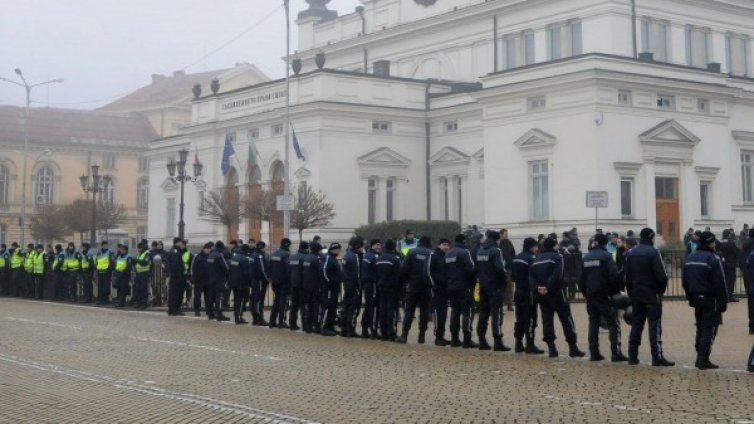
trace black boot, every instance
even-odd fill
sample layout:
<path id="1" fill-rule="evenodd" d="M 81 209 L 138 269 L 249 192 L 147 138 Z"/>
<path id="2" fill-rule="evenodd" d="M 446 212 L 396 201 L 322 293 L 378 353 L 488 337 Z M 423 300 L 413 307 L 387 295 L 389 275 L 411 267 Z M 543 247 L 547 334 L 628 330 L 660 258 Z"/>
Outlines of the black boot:
<path id="1" fill-rule="evenodd" d="M 542 354 L 545 352 L 537 346 L 536 346 L 533 340 L 527 340 L 526 344 L 526 348 L 525 352 L 528 354 Z"/>
<path id="2" fill-rule="evenodd" d="M 550 358 L 554 358 L 559 356 L 559 353 L 554 343 L 550 342 L 552 343 L 548 343 L 548 354 Z"/>
<path id="3" fill-rule="evenodd" d="M 695 367 L 701 370 L 716 369 L 720 368 L 719 367 L 719 366 L 711 362 L 710 362 L 709 358 L 698 358 L 695 363 Z"/>
<path id="4" fill-rule="evenodd" d="M 419 343 L 417 344 L 424 344 L 425 342 L 425 331 L 420 331 L 417 342 Z"/>
<path id="5" fill-rule="evenodd" d="M 216 320 L 221 322 L 222 321 L 229 321 L 230 319 L 221 312 L 216 315 Z"/>
<path id="6" fill-rule="evenodd" d="M 569 356 L 572 358 L 583 357 L 586 355 L 582 350 L 581 352 L 575 342 L 571 344 L 569 344 Z"/>
<path id="7" fill-rule="evenodd" d="M 369 331 L 370 330 L 366 327 L 363 327 L 362 330 L 361 337 L 365 339 L 369 339 L 371 337 Z"/>
<path id="8" fill-rule="evenodd" d="M 396 342 L 401 344 L 405 344 L 407 343 L 408 331 L 406 328 L 404 328 L 400 337 L 397 338 Z"/>
<path id="9" fill-rule="evenodd" d="M 660 359 L 653 359 L 652 362 L 652 366 L 657 367 L 668 367 L 675 366 L 675 362 L 667 360 L 666 358 L 662 357 L 658 358 Z"/>
<path id="10" fill-rule="evenodd" d="M 612 354 L 611 358 L 611 362 L 624 362 L 628 361 L 628 359 L 622 352 L 618 351 L 617 352 Z"/>
<path id="11" fill-rule="evenodd" d="M 606 358 L 598 351 L 600 350 L 591 350 L 590 353 L 590 361 L 595 362 L 602 361 Z"/>
<path id="12" fill-rule="evenodd" d="M 491 346 L 487 343 L 486 339 L 484 336 L 480 336 L 478 346 L 479 350 L 488 351 L 486 350 L 491 350 Z"/>
<path id="13" fill-rule="evenodd" d="M 477 348 L 480 346 L 472 340 L 472 337 L 470 333 L 464 333 L 463 349 L 464 348 Z"/>
<path id="14" fill-rule="evenodd" d="M 434 342 L 435 346 L 441 347 L 445 347 L 449 345 L 451 343 L 445 339 L 443 338 L 445 337 L 436 337 Z"/>
<path id="15" fill-rule="evenodd" d="M 525 351 L 525 348 L 523 342 L 521 338 L 517 338 L 515 341 L 514 350 L 515 353 L 521 353 Z"/>
<path id="16" fill-rule="evenodd" d="M 511 350 L 511 348 L 507 347 L 503 342 L 501 337 L 496 337 L 494 341 L 494 351 L 501 352 L 506 352 Z"/>
<path id="17" fill-rule="evenodd" d="M 463 346 L 463 344 L 458 337 L 458 335 L 452 335 L 451 341 L 450 344 L 451 347 L 459 347 Z"/>

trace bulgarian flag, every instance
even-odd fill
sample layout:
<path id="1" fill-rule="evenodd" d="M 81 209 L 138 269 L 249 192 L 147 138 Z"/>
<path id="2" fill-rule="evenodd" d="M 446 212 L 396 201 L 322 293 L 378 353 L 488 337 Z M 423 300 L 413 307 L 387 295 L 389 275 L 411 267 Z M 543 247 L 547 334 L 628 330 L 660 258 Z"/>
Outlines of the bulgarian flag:
<path id="1" fill-rule="evenodd" d="M 248 149 L 247 167 L 247 171 L 249 176 L 253 175 L 254 171 L 258 166 L 258 151 L 257 153 L 253 142 L 250 141 Z"/>

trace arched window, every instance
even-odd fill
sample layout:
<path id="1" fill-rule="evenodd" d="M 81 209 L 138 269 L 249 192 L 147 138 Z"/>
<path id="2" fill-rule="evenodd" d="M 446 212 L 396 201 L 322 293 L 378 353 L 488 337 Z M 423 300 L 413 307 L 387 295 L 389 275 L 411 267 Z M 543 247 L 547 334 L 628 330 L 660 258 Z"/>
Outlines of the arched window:
<path id="1" fill-rule="evenodd" d="M 140 210 L 148 210 L 149 194 L 149 178 L 140 178 L 137 184 L 137 208 Z"/>
<path id="2" fill-rule="evenodd" d="M 35 194 L 35 204 L 40 205 L 53 204 L 54 184 L 54 171 L 49 167 L 45 167 L 40 168 L 36 175 Z"/>
<path id="3" fill-rule="evenodd" d="M 281 181 L 284 179 L 285 175 L 285 171 L 283 163 L 279 161 L 278 161 L 273 165 L 272 172 L 272 181 Z"/>
<path id="4" fill-rule="evenodd" d="M 104 178 L 101 197 L 101 201 L 103 205 L 112 205 L 114 202 L 114 182 L 112 177 Z"/>
<path id="5" fill-rule="evenodd" d="M 9 203 L 9 196 L 10 174 L 7 165 L 0 165 L 0 205 L 4 205 Z"/>

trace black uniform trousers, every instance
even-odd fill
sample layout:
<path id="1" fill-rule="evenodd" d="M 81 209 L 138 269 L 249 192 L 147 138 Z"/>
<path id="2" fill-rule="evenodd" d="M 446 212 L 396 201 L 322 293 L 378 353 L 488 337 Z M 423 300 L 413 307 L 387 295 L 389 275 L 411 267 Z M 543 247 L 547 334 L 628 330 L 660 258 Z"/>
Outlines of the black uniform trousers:
<path id="1" fill-rule="evenodd" d="M 204 301 L 205 311 L 207 316 L 214 319 L 214 307 L 215 299 L 214 301 L 215 292 L 214 288 L 208 281 L 194 280 L 193 295 L 193 306 L 195 312 L 201 312 L 202 298 Z"/>
<path id="2" fill-rule="evenodd" d="M 403 332 L 407 334 L 411 327 L 414 319 L 417 306 L 419 307 L 419 330 L 421 334 L 425 333 L 428 327 L 429 315 L 430 315 L 431 295 L 429 288 L 423 282 L 419 283 L 410 283 L 405 299 L 405 307 L 403 325 Z"/>
<path id="3" fill-rule="evenodd" d="M 298 326 L 298 321 L 299 315 L 301 308 L 301 303 L 302 291 L 299 286 L 295 286 L 290 288 L 290 297 L 289 314 L 288 321 L 291 328 L 294 328 Z"/>
<path id="4" fill-rule="evenodd" d="M 343 285 L 344 289 L 343 296 L 343 322 L 340 326 L 344 329 L 355 329 L 356 316 L 357 317 L 360 304 L 361 294 L 360 289 L 357 282 L 344 282 Z"/>
<path id="5" fill-rule="evenodd" d="M 534 343 L 534 336 L 537 325 L 538 313 L 537 309 L 538 303 L 538 298 L 534 296 L 533 292 L 527 291 L 516 290 L 514 297 L 516 321 L 514 327 L 514 338 L 518 340 L 525 338 L 528 345 Z"/>
<path id="6" fill-rule="evenodd" d="M 181 276 L 176 278 L 172 277 L 169 279 L 168 288 L 168 314 L 174 314 L 180 312 L 181 307 L 186 283 L 185 277 Z"/>
<path id="7" fill-rule="evenodd" d="M 450 331 L 453 339 L 458 339 L 461 329 L 465 337 L 471 336 L 472 331 L 471 327 L 473 300 L 472 288 L 462 287 L 460 288 L 448 288 L 447 292 L 447 296 L 450 303 L 451 310 L 450 319 Z"/>
<path id="8" fill-rule="evenodd" d="M 300 288 L 302 308 L 301 312 L 302 318 L 302 327 L 305 332 L 310 333 L 318 326 L 317 322 L 319 310 L 319 290 L 316 288 L 309 290 L 302 288 Z"/>
<path id="9" fill-rule="evenodd" d="M 212 309 L 216 317 L 222 315 L 224 301 L 224 297 L 226 292 L 226 286 L 224 282 L 216 282 L 212 283 L 209 283 L 209 289 L 211 293 L 211 303 L 215 304 Z"/>
<path id="10" fill-rule="evenodd" d="M 371 282 L 363 283 L 364 309 L 361 321 L 362 330 L 365 331 L 371 330 L 374 334 L 377 330 L 379 321 L 379 300 L 377 284 Z"/>
<path id="11" fill-rule="evenodd" d="M 588 338 L 589 348 L 591 353 L 595 353 L 599 352 L 599 334 L 600 326 L 603 320 L 607 323 L 612 355 L 618 355 L 621 351 L 621 336 L 620 323 L 617 316 L 608 298 L 594 298 L 587 298 L 586 304 L 589 322 Z"/>
<path id="12" fill-rule="evenodd" d="M 504 296 L 504 287 L 496 288 L 487 288 L 480 286 L 479 319 L 477 325 L 477 335 L 481 341 L 486 335 L 488 327 L 488 322 L 491 320 L 493 338 L 496 340 L 502 339 L 503 308 Z"/>
<path id="13" fill-rule="evenodd" d="M 93 291 L 92 278 L 92 274 L 91 270 L 84 270 L 81 275 L 82 279 L 82 289 L 83 297 L 82 301 L 85 303 L 91 303 L 93 300 Z"/>
<path id="14" fill-rule="evenodd" d="M 273 304 L 271 310 L 270 323 L 280 326 L 285 325 L 286 318 L 286 314 L 288 307 L 288 295 L 290 291 L 288 285 L 279 283 L 272 283 L 273 297 Z"/>
<path id="15" fill-rule="evenodd" d="M 110 302 L 111 288 L 110 284 L 111 284 L 112 275 L 112 271 L 106 271 L 104 272 L 98 272 L 97 279 L 97 285 L 98 289 L 97 298 L 97 304 L 106 304 Z"/>
<path id="16" fill-rule="evenodd" d="M 747 284 L 746 289 L 747 287 L 747 296 L 748 318 L 749 331 L 754 331 L 754 288 L 751 284 Z"/>
<path id="17" fill-rule="evenodd" d="M 151 274 L 150 270 L 145 272 L 137 272 L 135 275 L 133 291 L 134 295 L 134 300 L 137 307 L 146 308 L 148 303 L 148 295 L 150 275 Z"/>
<path id="18" fill-rule="evenodd" d="M 446 288 L 442 286 L 435 286 L 430 289 L 433 320 L 435 328 L 434 333 L 436 338 L 440 339 L 444 338 L 447 318 L 447 308 L 448 304 Z"/>
<path id="19" fill-rule="evenodd" d="M 383 286 L 379 290 L 380 304 L 379 302 L 380 322 L 380 332 L 383 340 L 392 339 L 397 337 L 396 332 L 396 313 L 398 308 L 400 293 L 400 288 Z"/>
<path id="20" fill-rule="evenodd" d="M 67 287 L 66 274 L 64 271 L 57 271 L 56 274 L 57 281 L 56 288 L 56 297 L 59 299 L 63 299 L 67 291 Z M 36 276 L 31 272 L 26 272 L 26 286 L 25 297 L 31 299 L 35 297 L 36 289 Z"/>
<path id="21" fill-rule="evenodd" d="M 237 286 L 231 287 L 232 292 L 234 300 L 233 304 L 234 310 L 234 315 L 236 319 L 240 319 L 243 315 L 245 311 L 245 305 L 249 297 L 249 287 L 244 285 L 242 286 Z"/>
<path id="22" fill-rule="evenodd" d="M 5 268 L 0 268 L 0 296 L 7 296 L 9 293 L 9 282 L 10 272 Z"/>
<path id="23" fill-rule="evenodd" d="M 12 291 L 10 295 L 15 297 L 23 296 L 25 292 L 24 288 L 25 282 L 25 271 L 22 266 L 11 270 L 12 274 L 12 278 L 11 287 Z"/>
<path id="24" fill-rule="evenodd" d="M 543 340 L 549 344 L 556 340 L 554 325 L 554 315 L 557 314 L 563 330 L 566 341 L 570 344 L 575 344 L 577 340 L 577 335 L 575 330 L 575 326 L 567 298 L 566 289 L 562 289 L 538 298 L 542 314 L 543 336 Z"/>
<path id="25" fill-rule="evenodd" d="M 696 295 L 692 295 L 692 300 L 695 310 L 696 332 L 695 346 L 698 359 L 708 360 L 710 356 L 713 342 L 716 336 L 722 313 L 714 296 Z"/>
<path id="26" fill-rule="evenodd" d="M 641 339 L 645 323 L 647 321 L 649 328 L 649 336 L 651 353 L 653 360 L 658 360 L 663 357 L 662 342 L 661 338 L 662 334 L 661 322 L 662 314 L 662 305 L 661 298 L 654 302 L 647 302 L 639 300 L 632 300 L 632 326 L 629 338 L 629 357 L 633 359 L 638 358 L 638 349 L 641 343 Z"/>
<path id="27" fill-rule="evenodd" d="M 115 280 L 117 292 L 116 299 L 116 305 L 120 307 L 125 306 L 126 298 L 130 292 L 130 272 L 115 272 Z"/>
<path id="28" fill-rule="evenodd" d="M 338 297 L 340 290 L 340 285 L 335 283 L 324 283 L 322 287 L 322 310 L 324 313 L 324 317 L 322 320 L 323 324 L 323 328 L 333 329 L 337 312 Z"/>
<path id="29" fill-rule="evenodd" d="M 77 270 L 75 271 L 67 271 L 68 277 L 67 275 L 68 281 L 68 288 L 67 292 L 68 296 L 68 299 L 74 302 L 78 302 L 78 283 L 81 272 Z"/>
<path id="30" fill-rule="evenodd" d="M 252 316 L 256 317 L 263 318 L 263 305 L 264 307 L 263 286 L 261 280 L 252 280 L 251 287 L 250 305 L 250 309 Z"/>
<path id="31" fill-rule="evenodd" d="M 729 297 L 729 299 L 732 299 L 734 294 L 736 278 L 736 264 L 731 265 L 733 266 L 727 265 L 724 266 L 724 274 Z"/>
<path id="32" fill-rule="evenodd" d="M 34 297 L 38 300 L 42 300 L 44 295 L 45 273 L 41 274 L 32 274 L 35 279 L 34 288 Z"/>

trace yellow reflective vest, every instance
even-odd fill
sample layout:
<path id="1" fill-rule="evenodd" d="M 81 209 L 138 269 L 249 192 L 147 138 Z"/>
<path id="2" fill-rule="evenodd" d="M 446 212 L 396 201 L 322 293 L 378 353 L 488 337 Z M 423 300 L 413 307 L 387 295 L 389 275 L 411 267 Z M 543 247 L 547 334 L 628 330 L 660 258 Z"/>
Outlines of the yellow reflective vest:
<path id="1" fill-rule="evenodd" d="M 16 269 L 14 268 L 19 268 L 23 265 L 24 259 L 23 255 L 21 254 L 21 250 L 20 248 L 16 248 L 11 256 L 10 260 L 11 264 L 11 268 Z"/>
<path id="2" fill-rule="evenodd" d="M 106 252 L 100 252 L 96 257 L 96 267 L 97 271 L 102 272 L 107 272 L 110 268 L 111 253 L 108 249 Z"/>
<path id="3" fill-rule="evenodd" d="M 36 275 L 43 275 L 44 273 L 44 268 L 46 253 L 42 252 L 38 252 L 35 256 L 33 264 L 33 273 Z"/>
<path id="4" fill-rule="evenodd" d="M 135 267 L 136 272 L 138 273 L 149 272 L 150 270 L 150 264 L 145 265 L 141 265 L 140 262 L 144 262 L 147 258 L 149 254 L 149 251 L 145 251 L 138 255 L 137 256 L 137 261 Z"/>
<path id="5" fill-rule="evenodd" d="M 129 255 L 124 255 L 126 256 L 119 256 L 116 258 L 115 271 L 118 272 L 124 272 L 128 269 L 128 265 L 130 260 L 131 259 Z"/>
<path id="6" fill-rule="evenodd" d="M 24 261 L 24 267 L 25 271 L 31 273 L 33 272 L 34 260 L 37 254 L 35 251 L 31 251 L 29 252 L 28 252 L 26 257 Z"/>

